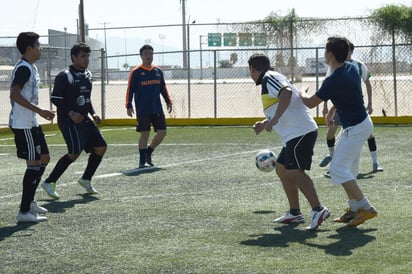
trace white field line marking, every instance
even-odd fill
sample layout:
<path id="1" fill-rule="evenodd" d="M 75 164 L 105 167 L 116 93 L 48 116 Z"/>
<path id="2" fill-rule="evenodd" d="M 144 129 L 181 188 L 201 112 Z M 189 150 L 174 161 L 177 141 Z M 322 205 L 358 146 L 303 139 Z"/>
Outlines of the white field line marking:
<path id="1" fill-rule="evenodd" d="M 162 166 L 157 166 L 157 168 L 167 168 L 197 163 L 201 162 L 212 161 L 210 160 L 225 158 L 235 156 L 244 155 L 254 153 L 255 153 L 259 150 L 253 150 L 249 151 L 244 151 L 244 152 L 228 154 L 212 157 L 200 159 L 188 161 L 175 163 Z M 108 173 L 94 176 L 94 179 L 113 177 L 119 176 L 123 175 L 123 172 L 117 172 L 113 173 Z M 13 197 L 17 197 L 21 193 L 14 193 L 16 194 L 11 194 L 3 196 L 0 196 L 0 200 Z M 77 183 L 76 182 L 72 182 L 70 183 L 66 183 L 58 184 L 59 187 L 64 187 L 73 184 Z M 79 171 L 75 171 L 74 174 L 83 174 Z"/>

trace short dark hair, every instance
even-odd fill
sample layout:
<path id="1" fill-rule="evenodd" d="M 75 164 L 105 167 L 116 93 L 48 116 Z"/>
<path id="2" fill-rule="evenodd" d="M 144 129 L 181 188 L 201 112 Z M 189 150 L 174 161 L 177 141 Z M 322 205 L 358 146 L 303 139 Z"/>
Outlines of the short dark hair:
<path id="1" fill-rule="evenodd" d="M 76 56 L 81 52 L 89 53 L 91 52 L 91 48 L 85 43 L 82 43 L 82 42 L 73 45 L 70 51 L 71 55 L 72 56 Z M 73 62 L 73 58 L 71 58 L 72 60 Z"/>
<path id="2" fill-rule="evenodd" d="M 18 36 L 16 41 L 16 45 L 18 49 L 21 54 L 25 54 L 27 47 L 35 47 L 36 42 L 39 38 L 40 37 L 37 33 L 31 32 L 21 32 Z"/>
<path id="3" fill-rule="evenodd" d="M 338 36 L 332 36 L 334 37 L 329 37 L 327 40 L 326 47 L 326 51 L 328 52 L 332 52 L 338 62 L 343 63 L 347 58 L 349 50 L 349 42 L 347 38 Z"/>
<path id="4" fill-rule="evenodd" d="M 350 51 L 352 51 L 353 53 L 355 46 L 354 48 L 354 44 L 353 43 L 349 41 L 349 47 Z"/>
<path id="5" fill-rule="evenodd" d="M 142 46 L 139 51 L 141 56 L 143 52 L 145 50 L 150 50 L 154 51 L 153 47 L 151 45 L 147 44 L 146 44 Z"/>
<path id="6" fill-rule="evenodd" d="M 258 71 L 266 71 L 270 69 L 271 69 L 270 62 L 269 58 L 264 54 L 258 53 L 256 53 L 251 56 L 250 57 L 248 61 L 249 67 L 252 67 Z"/>

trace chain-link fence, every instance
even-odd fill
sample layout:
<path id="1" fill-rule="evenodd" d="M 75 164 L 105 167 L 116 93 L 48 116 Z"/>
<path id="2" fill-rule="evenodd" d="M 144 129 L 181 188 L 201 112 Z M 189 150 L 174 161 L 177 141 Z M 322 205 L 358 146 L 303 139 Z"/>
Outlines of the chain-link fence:
<path id="1" fill-rule="evenodd" d="M 255 117 L 262 116 L 259 88 L 250 79 L 247 62 L 250 55 L 259 52 L 267 54 L 276 70 L 284 74 L 300 89 L 308 87 L 313 93 L 321 86 L 327 67 L 324 61 L 324 45 L 328 36 L 337 35 L 348 37 L 355 45 L 353 58 L 364 62 L 368 67 L 372 75 L 370 81 L 372 85 L 374 116 L 412 116 L 412 104 L 408 94 L 412 89 L 412 44 L 405 42 L 399 34 L 393 37 L 381 31 L 366 18 L 353 18 L 332 20 L 300 20 L 281 25 L 268 22 L 229 24 L 188 24 L 184 26 L 161 26 L 102 29 L 90 29 L 89 32 L 103 38 L 108 30 L 113 35 L 127 32 L 127 37 L 150 37 L 122 54 L 118 53 L 106 55 L 103 50 L 93 50 L 91 57 L 90 67 L 94 76 L 93 102 L 96 110 L 104 119 L 126 118 L 125 97 L 130 68 L 141 63 L 138 51 L 143 43 L 150 43 L 155 40 L 150 35 L 161 38 L 162 46 L 155 46 L 154 63 L 163 69 L 168 87 L 174 102 L 174 109 L 170 117 L 180 118 L 229 117 Z M 49 96 L 55 75 L 67 65 L 71 63 L 68 48 L 48 47 L 43 50 L 42 59 L 37 62 L 44 88 L 39 101 L 46 107 L 50 105 Z M 164 38 L 173 35 L 176 40 L 183 38 L 182 30 L 186 30 L 185 47 L 174 51 L 163 49 Z M 0 124 L 7 123 L 9 108 L 8 104 L 4 103 L 0 113 Z M 0 84 L 3 90 L 8 90 L 8 74 L 0 70 Z M 8 102 L 8 92 L 0 92 L 2 102 Z M 0 47 L 1 57 L 6 56 L 5 51 L 10 51 L 10 47 Z M 322 116 L 320 109 L 312 109 L 312 114 L 316 117 Z M 18 59 L 19 55 L 16 50 L 10 58 L 13 63 Z"/>

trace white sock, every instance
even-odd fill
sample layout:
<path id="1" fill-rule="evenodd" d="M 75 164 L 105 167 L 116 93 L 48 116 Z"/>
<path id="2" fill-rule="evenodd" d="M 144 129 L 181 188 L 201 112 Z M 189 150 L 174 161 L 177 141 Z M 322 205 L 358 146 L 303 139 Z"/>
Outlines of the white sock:
<path id="1" fill-rule="evenodd" d="M 377 151 L 372 151 L 370 152 L 372 161 L 373 164 L 377 164 L 378 162 L 377 155 Z"/>
<path id="2" fill-rule="evenodd" d="M 359 208 L 362 208 L 366 210 L 370 210 L 372 206 L 371 205 L 367 198 L 366 197 L 362 200 L 357 202 Z"/>
<path id="3" fill-rule="evenodd" d="M 359 208 L 358 202 L 354 199 L 352 199 L 348 201 L 349 206 L 351 211 L 354 212 L 356 212 Z"/>
<path id="4" fill-rule="evenodd" d="M 330 147 L 328 148 L 329 150 L 329 156 L 332 157 L 333 157 L 334 151 L 334 147 Z"/>

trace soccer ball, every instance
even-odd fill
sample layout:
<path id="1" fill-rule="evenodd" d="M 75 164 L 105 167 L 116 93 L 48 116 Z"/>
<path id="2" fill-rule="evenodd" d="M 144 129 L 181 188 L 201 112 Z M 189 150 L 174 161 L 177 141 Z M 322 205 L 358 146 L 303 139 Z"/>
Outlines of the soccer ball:
<path id="1" fill-rule="evenodd" d="M 256 154 L 256 158 L 255 163 L 257 168 L 261 171 L 265 172 L 269 172 L 275 169 L 276 163 L 276 157 L 275 153 L 270 150 L 261 150 Z"/>

